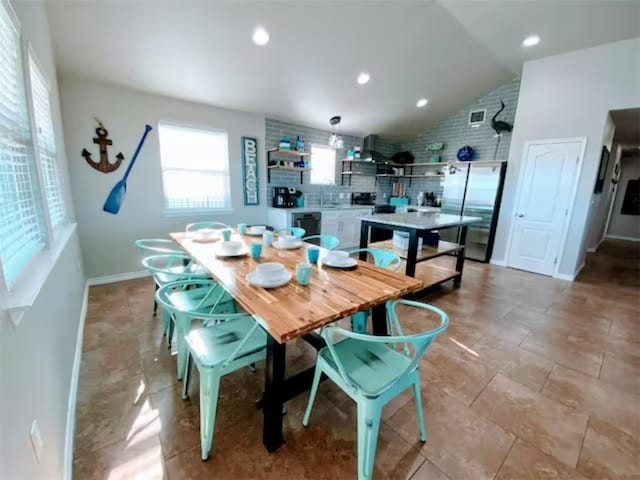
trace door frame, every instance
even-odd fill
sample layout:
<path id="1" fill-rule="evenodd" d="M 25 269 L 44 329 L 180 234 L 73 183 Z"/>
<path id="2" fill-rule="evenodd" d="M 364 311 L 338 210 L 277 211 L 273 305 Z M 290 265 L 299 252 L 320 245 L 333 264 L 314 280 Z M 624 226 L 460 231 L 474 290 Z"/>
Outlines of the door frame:
<path id="1" fill-rule="evenodd" d="M 572 185 L 567 214 L 563 223 L 557 253 L 556 253 L 558 260 L 554 266 L 552 278 L 566 278 L 566 274 L 559 275 L 559 269 L 565 250 L 568 233 L 568 228 L 574 211 L 575 203 L 579 181 L 582 171 L 587 144 L 587 137 L 570 137 L 566 138 L 562 138 L 531 140 L 524 143 L 521 163 L 518 175 L 517 189 L 512 209 L 511 216 L 505 262 L 507 267 L 511 267 L 509 266 L 513 245 L 513 240 L 518 208 L 523 185 L 525 180 L 526 161 L 531 146 L 540 145 L 564 143 L 572 143 L 576 142 L 581 144 L 575 178 Z"/>

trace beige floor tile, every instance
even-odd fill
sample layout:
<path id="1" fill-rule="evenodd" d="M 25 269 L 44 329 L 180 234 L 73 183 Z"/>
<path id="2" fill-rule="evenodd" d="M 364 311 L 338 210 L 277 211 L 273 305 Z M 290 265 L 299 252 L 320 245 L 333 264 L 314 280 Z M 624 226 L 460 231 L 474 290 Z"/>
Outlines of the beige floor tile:
<path id="1" fill-rule="evenodd" d="M 495 480 L 584 480 L 584 477 L 573 469 L 568 467 L 551 456 L 546 454 L 534 447 L 518 439 L 509 454 L 498 474 Z"/>
<path id="2" fill-rule="evenodd" d="M 548 332 L 531 332 L 523 341 L 520 345 L 521 348 L 542 357 L 580 371 L 597 378 L 600 371 L 603 355 L 603 350 L 594 346 L 589 342 L 574 338 L 570 339 L 568 335 L 556 332 L 552 333 Z"/>
<path id="3" fill-rule="evenodd" d="M 498 370 L 513 380 L 527 387 L 537 391 L 541 389 L 547 378 L 550 371 L 553 366 L 553 362 L 515 346 L 488 338 L 484 338 L 473 345 L 472 350 L 477 355 L 476 360 L 490 367 Z"/>
<path id="4" fill-rule="evenodd" d="M 497 471 L 515 440 L 515 436 L 504 431 L 501 427 L 472 411 L 462 402 L 441 390 L 427 387 L 422 391 L 428 442 L 422 445 L 422 452 L 430 462 L 451 478 L 491 478 Z M 407 402 L 387 423 L 403 437 L 407 442 L 420 445 L 414 405 Z"/>
<path id="5" fill-rule="evenodd" d="M 546 453 L 555 457 L 573 469 L 577 461 L 588 418 L 586 414 L 578 413 L 560 403 L 543 396 L 511 380 L 499 373 L 489 384 L 473 404 L 472 410 L 492 420 L 507 431 L 511 432 Z"/>
<path id="6" fill-rule="evenodd" d="M 146 438 L 140 438 L 133 442 L 126 439 L 75 458 L 73 468 L 73 478 L 81 480 L 163 480 L 167 478 L 164 469 L 164 463 L 160 443 L 157 436 L 154 434 Z"/>
<path id="7" fill-rule="evenodd" d="M 593 479 L 618 478 L 636 479 L 640 477 L 640 445 L 637 437 L 631 436 L 608 423 L 600 420 L 595 417 L 591 417 L 589 423 L 578 465 L 577 470 L 585 476 Z"/>
<path id="8" fill-rule="evenodd" d="M 433 464 L 426 459 L 424 462 L 411 478 L 413 480 L 449 480 L 449 477 L 442 472 Z"/>
<path id="9" fill-rule="evenodd" d="M 620 389 L 632 394 L 636 395 L 640 394 L 640 369 L 614 357 L 613 355 L 605 353 L 603 364 L 600 377 L 604 381 L 613 385 Z"/>
<path id="10" fill-rule="evenodd" d="M 578 411 L 584 412 L 590 415 L 594 415 L 611 423 L 630 434 L 637 435 L 640 428 L 640 396 L 626 393 L 602 381 L 564 367 L 556 365 L 551 373 L 547 382 L 542 390 L 542 394 Z"/>
<path id="11" fill-rule="evenodd" d="M 422 385 L 426 387 L 437 387 L 454 396 L 469 406 L 496 373 L 496 369 L 484 365 L 474 360 L 465 347 L 454 343 L 448 344 L 439 340 L 434 343 L 421 363 L 420 374 Z"/>

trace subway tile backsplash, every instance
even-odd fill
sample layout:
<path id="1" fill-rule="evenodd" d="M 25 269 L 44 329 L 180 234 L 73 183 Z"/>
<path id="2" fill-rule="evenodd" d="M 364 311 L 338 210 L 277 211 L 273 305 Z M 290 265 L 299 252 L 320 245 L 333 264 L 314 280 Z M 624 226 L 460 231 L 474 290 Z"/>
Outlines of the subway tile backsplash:
<path id="1" fill-rule="evenodd" d="M 478 160 L 493 160 L 497 139 L 491 127 L 491 118 L 499 108 L 501 99 L 505 102 L 506 107 L 499 119 L 513 123 L 517 104 L 520 83 L 517 79 L 495 89 L 458 112 L 447 118 L 429 131 L 405 142 L 387 142 L 382 137 L 378 139 L 376 150 L 389 157 L 400 151 L 409 150 L 415 157 L 415 162 L 429 162 L 430 155 L 425 146 L 433 142 L 441 142 L 445 144 L 444 150 L 440 152 L 442 162 L 455 161 L 458 149 L 464 145 L 470 145 L 475 149 Z M 342 159 L 346 157 L 347 150 L 357 146 L 362 146 L 363 137 L 343 135 L 345 149 L 336 151 L 336 186 L 311 185 L 308 172 L 304 173 L 302 186 L 299 172 L 276 170 L 271 171 L 271 182 L 268 186 L 268 201 L 271 201 L 271 187 L 278 186 L 293 187 L 304 192 L 306 205 L 316 205 L 320 203 L 320 196 L 324 189 L 326 201 L 330 200 L 349 203 L 351 192 L 377 192 L 378 202 L 386 202 L 391 193 L 392 183 L 397 181 L 409 184 L 409 179 L 397 179 L 381 178 L 376 182 L 375 165 L 357 164 L 355 169 L 372 175 L 352 175 L 350 184 L 345 178 L 345 186 L 341 186 Z M 308 147 L 313 143 L 326 145 L 330 132 L 278 120 L 267 118 L 265 127 L 266 133 L 266 148 L 277 147 L 281 138 L 286 135 L 294 144 L 297 135 L 302 135 Z M 407 186 L 407 194 L 413 204 L 419 191 L 432 192 L 439 196 L 442 192 L 443 180 L 438 178 L 411 178 L 411 186 Z M 474 129 L 468 125 L 469 111 L 479 109 L 487 109 L 485 123 Z M 512 134 L 506 133 L 500 140 L 495 159 L 507 160 Z M 416 173 L 424 172 L 424 168 L 415 167 Z M 343 200 L 338 197 L 343 194 Z"/>

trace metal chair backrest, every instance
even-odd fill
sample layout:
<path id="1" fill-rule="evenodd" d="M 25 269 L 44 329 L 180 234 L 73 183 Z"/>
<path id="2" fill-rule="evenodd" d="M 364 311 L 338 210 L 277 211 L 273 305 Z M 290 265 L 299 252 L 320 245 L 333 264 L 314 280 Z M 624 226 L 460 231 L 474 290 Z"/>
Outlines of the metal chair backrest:
<path id="1" fill-rule="evenodd" d="M 402 376 L 411 372 L 418 364 L 430 345 L 448 326 L 449 322 L 448 315 L 440 309 L 434 306 L 418 302 L 400 299 L 395 301 L 387 302 L 386 306 L 390 329 L 390 336 L 377 336 L 353 332 L 334 325 L 324 327 L 322 333 L 337 368 L 344 381 L 358 389 L 349 378 L 348 373 L 337 354 L 330 334 L 334 333 L 339 336 L 355 339 L 360 342 L 379 343 L 390 345 L 395 349 L 401 346 L 404 353 L 411 360 L 403 370 L 397 372 L 394 377 L 389 379 L 379 392 L 365 392 L 370 395 L 380 393 Z M 436 314 L 440 319 L 440 325 L 434 329 L 422 333 L 411 335 L 404 335 L 396 310 L 396 305 L 404 305 L 429 311 Z"/>
<path id="2" fill-rule="evenodd" d="M 400 256 L 391 251 L 378 248 L 364 248 L 360 249 L 352 249 L 348 251 L 351 256 L 363 252 L 370 254 L 374 261 L 374 265 L 394 271 L 397 271 L 401 265 L 401 260 Z"/>
<path id="3" fill-rule="evenodd" d="M 208 221 L 199 222 L 191 223 L 187 225 L 185 230 L 188 232 L 206 229 L 224 229 L 231 228 L 230 226 L 221 222 Z"/>

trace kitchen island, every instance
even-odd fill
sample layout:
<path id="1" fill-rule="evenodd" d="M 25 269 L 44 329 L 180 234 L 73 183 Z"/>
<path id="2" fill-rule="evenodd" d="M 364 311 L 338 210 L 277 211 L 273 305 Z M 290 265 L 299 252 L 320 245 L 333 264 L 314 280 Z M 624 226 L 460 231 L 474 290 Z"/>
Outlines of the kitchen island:
<path id="1" fill-rule="evenodd" d="M 370 229 L 374 228 L 405 232 L 409 234 L 408 250 L 404 250 L 394 247 L 392 240 L 372 243 L 371 247 L 384 248 L 393 251 L 406 261 L 405 274 L 411 277 L 415 277 L 417 263 L 427 261 L 443 255 L 456 255 L 455 269 L 450 269 L 439 266 L 430 266 L 428 270 L 428 277 L 425 282 L 425 288 L 440 284 L 449 280 L 453 279 L 455 286 L 459 286 L 461 281 L 464 263 L 464 251 L 468 226 L 483 221 L 478 217 L 463 216 L 430 212 L 408 212 L 402 213 L 367 215 L 361 217 L 360 248 L 367 248 L 369 244 Z M 458 243 L 439 241 L 438 246 L 430 246 L 425 243 L 422 249 L 418 250 L 419 238 L 424 237 L 429 232 L 438 231 L 452 228 L 460 228 Z M 366 252 L 361 252 L 360 259 L 366 259 Z"/>

